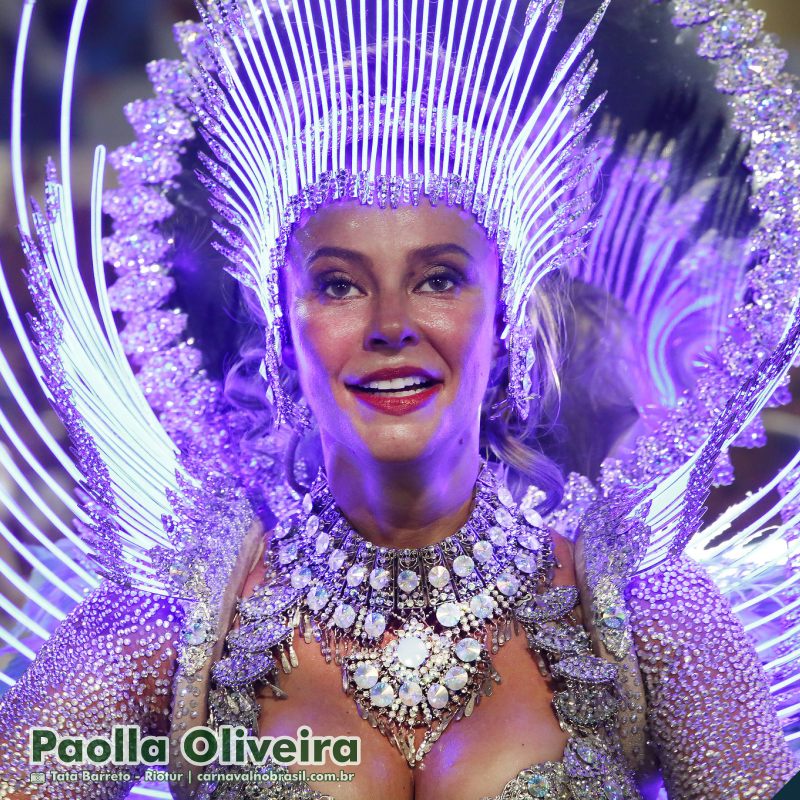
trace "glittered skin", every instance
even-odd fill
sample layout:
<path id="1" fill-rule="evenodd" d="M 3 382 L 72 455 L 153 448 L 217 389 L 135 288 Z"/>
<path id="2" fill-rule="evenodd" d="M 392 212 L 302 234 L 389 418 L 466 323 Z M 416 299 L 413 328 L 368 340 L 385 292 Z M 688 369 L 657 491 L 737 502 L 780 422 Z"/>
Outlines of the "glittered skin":
<path id="1" fill-rule="evenodd" d="M 50 726 L 63 735 L 108 736 L 114 725 L 139 724 L 143 734 L 167 735 L 178 638 L 184 614 L 174 601 L 105 583 L 78 605 L 40 650 L 36 661 L 0 701 L 0 741 L 4 742 L 0 798 L 12 797 L 15 791 L 31 791 L 29 776 L 34 770 L 63 772 L 71 769 L 49 758 L 40 768 L 29 764 L 28 731 L 32 726 Z M 45 798 L 123 798 L 136 780 L 126 783 L 48 783 L 35 789 L 35 796 Z M 133 776 L 141 775 L 145 766 L 133 766 L 128 768 Z M 79 766 L 89 771 L 108 771 L 108 767 Z"/>

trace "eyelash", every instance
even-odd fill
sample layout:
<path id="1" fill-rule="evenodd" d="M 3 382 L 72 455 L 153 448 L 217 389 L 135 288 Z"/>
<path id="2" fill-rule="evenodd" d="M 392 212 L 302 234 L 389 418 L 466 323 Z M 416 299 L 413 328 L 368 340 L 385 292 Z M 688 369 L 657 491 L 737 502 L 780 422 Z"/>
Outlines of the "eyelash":
<path id="1" fill-rule="evenodd" d="M 352 287 L 357 289 L 361 292 L 360 287 L 344 274 L 332 272 L 321 274 L 316 280 L 316 284 L 317 292 L 321 295 L 333 300 L 347 299 L 347 295 L 339 296 L 330 293 L 329 290 L 336 285 Z"/>
<path id="2" fill-rule="evenodd" d="M 434 290 L 424 293 L 443 294 L 453 291 L 463 284 L 464 278 L 457 269 L 448 266 L 444 266 L 429 274 L 417 284 L 416 290 L 433 280 L 447 280 L 451 285 L 439 291 Z M 345 275 L 334 273 L 326 273 L 317 278 L 317 289 L 320 294 L 335 300 L 347 299 L 349 294 L 339 296 L 330 293 L 330 289 L 335 286 L 346 286 L 362 291 L 358 285 Z"/>

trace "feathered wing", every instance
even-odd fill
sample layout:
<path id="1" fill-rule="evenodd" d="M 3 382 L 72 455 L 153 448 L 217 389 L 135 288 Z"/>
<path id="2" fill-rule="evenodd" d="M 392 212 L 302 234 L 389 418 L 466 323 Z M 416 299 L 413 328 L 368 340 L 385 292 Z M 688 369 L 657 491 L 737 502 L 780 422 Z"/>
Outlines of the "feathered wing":
<path id="1" fill-rule="evenodd" d="M 789 740 L 800 739 L 800 603 L 797 529 L 800 489 L 799 455 L 761 488 L 703 527 L 704 502 L 712 486 L 733 480 L 727 454 L 730 446 L 763 444 L 759 415 L 765 407 L 786 402 L 788 373 L 800 354 L 800 316 L 796 282 L 782 279 L 769 284 L 770 269 L 797 271 L 750 256 L 774 236 L 766 223 L 748 235 L 736 234 L 736 202 L 716 215 L 704 234 L 700 221 L 708 218 L 726 178 L 691 180 L 686 194 L 672 194 L 670 176 L 677 162 L 674 143 L 665 144 L 656 137 L 639 137 L 618 157 L 600 140 L 609 157 L 600 169 L 604 193 L 595 212 L 605 224 L 594 227 L 582 259 L 571 264 L 572 277 L 601 287 L 625 306 L 642 353 L 650 389 L 643 402 L 665 409 L 656 433 L 639 437 L 627 458 L 607 459 L 597 488 L 574 475 L 568 485 L 567 503 L 552 519 L 566 531 L 580 519 L 587 538 L 589 577 L 598 596 L 612 605 L 622 597 L 617 591 L 603 596 L 602 575 L 621 587 L 633 576 L 661 568 L 685 551 L 707 569 L 753 637 Z M 628 538 L 622 559 L 607 558 L 609 548 L 620 549 L 620 536 Z M 748 158 L 751 163 L 761 163 L 757 146 Z M 611 636 L 608 643 L 624 646 L 623 636 Z M 728 401 L 722 410 L 714 409 L 721 395 Z M 735 187 L 729 185 L 723 194 L 735 198 Z"/>
<path id="2" fill-rule="evenodd" d="M 9 686 L 68 611 L 105 575 L 117 581 L 156 593 L 192 596 L 195 590 L 186 583 L 181 587 L 169 573 L 169 562 L 190 556 L 188 541 L 178 535 L 190 527 L 191 506 L 186 499 L 196 485 L 173 442 L 151 408 L 126 356 L 105 282 L 103 242 L 101 235 L 101 204 L 105 150 L 97 149 L 93 174 L 91 213 L 90 270 L 82 270 L 73 216 L 69 170 L 69 143 L 71 84 L 78 36 L 73 36 L 68 49 L 62 113 L 62 165 L 66 179 L 59 183 L 53 164 L 48 165 L 44 208 L 34 205 L 32 230 L 24 204 L 25 191 L 21 165 L 21 101 L 16 102 L 12 119 L 12 159 L 21 234 L 36 313 L 26 328 L 4 272 L 0 271 L 0 293 L 21 354 L 63 422 L 71 441 L 71 453 L 64 451 L 20 381 L 21 367 L 0 354 L 0 377 L 14 404 L 0 412 L 0 423 L 9 447 L 0 447 L 0 501 L 4 512 L 0 532 L 8 556 L 0 560 L 0 575 L 6 583 L 0 606 L 15 624 L 11 629 L 1 628 L 0 680 Z M 18 53 L 23 56 L 33 5 L 25 5 Z M 15 98 L 21 98 L 23 58 L 19 57 L 14 78 Z M 147 264 L 146 234 L 140 248 L 142 264 L 129 265 L 129 272 Z M 82 17 L 77 10 L 72 33 L 79 33 Z M 157 334 L 165 321 L 150 320 Z M 77 484 L 83 502 L 78 502 L 71 489 Z M 43 449 L 48 453 L 47 463 L 36 454 Z M 53 469 L 53 458 L 64 475 Z M 140 281 L 152 288 L 153 279 Z M 73 519 L 78 533 L 66 520 Z"/>
<path id="3" fill-rule="evenodd" d="M 41 369 L 39 379 L 70 435 L 73 452 L 89 502 L 84 505 L 89 521 L 81 523 L 101 572 L 114 579 L 154 591 L 166 592 L 166 584 L 153 559 L 153 548 L 173 549 L 161 519 L 173 514 L 168 495 L 180 493 L 179 475 L 186 477 L 175 447 L 146 401 L 120 343 L 108 299 L 100 241 L 101 192 L 104 160 L 104 148 L 98 148 L 95 161 L 92 206 L 92 261 L 98 311 L 93 308 L 79 265 L 71 209 L 66 208 L 63 186 L 57 182 L 53 167 L 48 170 L 45 210 L 34 212 L 35 237 L 25 236 L 24 243 L 30 288 L 38 313 L 30 322 Z"/>

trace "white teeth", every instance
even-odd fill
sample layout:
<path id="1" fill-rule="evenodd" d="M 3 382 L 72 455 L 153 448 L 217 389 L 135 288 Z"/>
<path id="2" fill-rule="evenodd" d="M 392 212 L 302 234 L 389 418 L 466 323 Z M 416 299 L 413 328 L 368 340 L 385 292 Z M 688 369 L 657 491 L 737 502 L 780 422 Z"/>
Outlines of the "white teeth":
<path id="1" fill-rule="evenodd" d="M 399 378 L 388 380 L 374 381 L 362 384 L 363 388 L 381 391 L 397 391 L 410 388 L 428 382 L 428 379 L 420 376 L 413 376 L 409 377 Z"/>

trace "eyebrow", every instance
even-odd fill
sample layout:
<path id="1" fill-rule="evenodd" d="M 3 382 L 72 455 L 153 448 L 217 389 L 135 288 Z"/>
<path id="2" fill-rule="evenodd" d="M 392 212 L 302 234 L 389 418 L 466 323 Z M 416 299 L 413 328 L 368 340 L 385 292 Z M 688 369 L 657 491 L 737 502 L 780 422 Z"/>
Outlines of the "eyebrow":
<path id="1" fill-rule="evenodd" d="M 474 261 L 472 254 L 462 246 L 452 242 L 424 246 L 411 251 L 409 255 L 411 259 L 432 259 L 447 253 L 455 252 L 467 258 L 470 262 Z M 369 260 L 363 253 L 345 248 L 330 246 L 324 246 L 314 250 L 306 261 L 306 268 L 319 258 L 326 257 L 338 258 L 343 260 L 363 263 Z"/>

